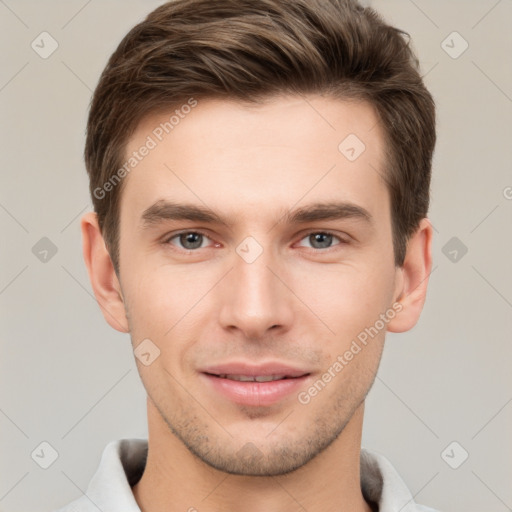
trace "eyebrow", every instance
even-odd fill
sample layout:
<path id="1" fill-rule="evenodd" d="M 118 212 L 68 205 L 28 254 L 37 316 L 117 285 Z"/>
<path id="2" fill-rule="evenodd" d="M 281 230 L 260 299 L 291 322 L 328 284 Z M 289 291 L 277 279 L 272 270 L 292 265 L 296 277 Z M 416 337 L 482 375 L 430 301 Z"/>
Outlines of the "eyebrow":
<path id="1" fill-rule="evenodd" d="M 368 210 L 358 205 L 348 202 L 335 202 L 331 203 L 316 203 L 287 213 L 284 217 L 286 223 L 292 224 L 296 224 L 319 221 L 350 219 L 362 220 L 370 224 L 372 223 L 372 216 Z"/>
<path id="2" fill-rule="evenodd" d="M 144 228 L 166 221 L 175 220 L 184 220 L 196 222 L 201 222 L 211 224 L 221 224 L 229 227 L 227 222 L 219 215 L 208 208 L 196 205 L 170 202 L 166 200 L 159 200 L 144 211 L 141 217 L 141 227 Z"/>
<path id="3" fill-rule="evenodd" d="M 156 224 L 166 221 L 179 220 L 223 225 L 230 228 L 230 224 L 225 218 L 206 207 L 198 205 L 171 202 L 166 200 L 160 200 L 143 211 L 141 218 L 141 228 L 144 229 Z M 280 219 L 277 223 L 298 224 L 319 221 L 350 219 L 361 220 L 369 224 L 373 222 L 373 217 L 367 209 L 350 202 L 329 202 L 325 203 L 316 203 L 287 212 Z"/>

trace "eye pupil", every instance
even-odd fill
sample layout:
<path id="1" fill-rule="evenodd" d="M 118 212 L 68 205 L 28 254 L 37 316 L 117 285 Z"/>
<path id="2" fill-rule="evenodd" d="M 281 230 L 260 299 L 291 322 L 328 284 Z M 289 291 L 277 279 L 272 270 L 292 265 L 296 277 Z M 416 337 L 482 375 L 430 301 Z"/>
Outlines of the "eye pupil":
<path id="1" fill-rule="evenodd" d="M 195 249 L 201 247 L 202 243 L 202 235 L 199 233 L 185 233 L 180 235 L 180 242 L 185 249 Z"/>
<path id="2" fill-rule="evenodd" d="M 311 235 L 310 234 L 310 239 L 311 245 L 315 248 L 325 248 L 329 247 L 332 243 L 332 235 L 330 235 L 326 233 L 316 233 Z"/>

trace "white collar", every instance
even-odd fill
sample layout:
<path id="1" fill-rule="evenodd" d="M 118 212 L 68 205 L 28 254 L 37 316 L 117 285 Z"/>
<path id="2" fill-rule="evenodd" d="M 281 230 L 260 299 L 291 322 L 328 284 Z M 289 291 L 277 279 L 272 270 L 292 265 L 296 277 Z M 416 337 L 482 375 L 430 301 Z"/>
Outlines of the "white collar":
<path id="1" fill-rule="evenodd" d="M 104 450 L 99 467 L 91 480 L 86 492 L 83 496 L 55 512 L 141 512 L 130 488 L 141 478 L 146 463 L 148 444 L 146 439 L 122 439 L 108 444 Z M 366 449 L 361 449 L 361 489 L 366 500 L 378 503 L 378 512 L 437 512 L 432 509 L 416 504 L 406 485 L 388 460 L 382 455 Z"/>

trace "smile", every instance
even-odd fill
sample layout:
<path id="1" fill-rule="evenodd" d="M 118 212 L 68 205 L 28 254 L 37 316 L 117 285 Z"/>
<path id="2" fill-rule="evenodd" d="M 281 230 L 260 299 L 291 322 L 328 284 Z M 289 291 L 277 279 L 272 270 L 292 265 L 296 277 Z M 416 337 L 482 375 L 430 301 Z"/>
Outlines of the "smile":
<path id="1" fill-rule="evenodd" d="M 230 363 L 202 369 L 199 374 L 210 393 L 222 400 L 227 400 L 234 404 L 246 406 L 261 407 L 278 404 L 295 395 L 305 386 L 307 380 L 311 378 L 311 374 L 303 369 L 277 363 L 271 363 L 255 365 L 244 362 L 242 363 Z"/>
<path id="2" fill-rule="evenodd" d="M 285 375 L 267 375 L 255 376 L 243 375 L 225 374 L 221 374 L 216 377 L 237 381 L 244 382 L 268 382 L 290 378 L 294 377 L 288 377 Z"/>

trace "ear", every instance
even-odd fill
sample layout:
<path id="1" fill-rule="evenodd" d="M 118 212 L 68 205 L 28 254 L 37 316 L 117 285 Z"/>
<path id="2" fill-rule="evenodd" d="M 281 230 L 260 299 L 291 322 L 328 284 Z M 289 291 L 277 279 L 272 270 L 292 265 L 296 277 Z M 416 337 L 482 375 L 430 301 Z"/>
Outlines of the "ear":
<path id="1" fill-rule="evenodd" d="M 90 212 L 82 216 L 81 223 L 83 254 L 89 277 L 95 296 L 106 321 L 115 329 L 125 333 L 130 331 L 120 284 L 100 230 L 96 213 Z"/>
<path id="2" fill-rule="evenodd" d="M 397 283 L 395 299 L 402 307 L 398 314 L 388 323 L 387 330 L 391 332 L 404 332 L 410 330 L 418 321 L 425 301 L 428 283 L 432 265 L 431 247 L 433 232 L 432 226 L 428 218 L 423 218 L 417 230 L 408 241 L 406 254 L 403 265 L 397 271 Z"/>

